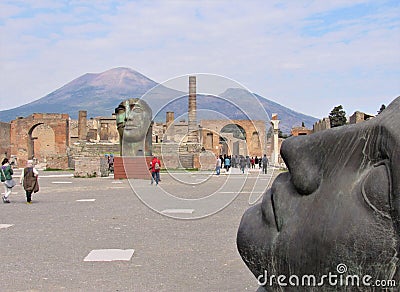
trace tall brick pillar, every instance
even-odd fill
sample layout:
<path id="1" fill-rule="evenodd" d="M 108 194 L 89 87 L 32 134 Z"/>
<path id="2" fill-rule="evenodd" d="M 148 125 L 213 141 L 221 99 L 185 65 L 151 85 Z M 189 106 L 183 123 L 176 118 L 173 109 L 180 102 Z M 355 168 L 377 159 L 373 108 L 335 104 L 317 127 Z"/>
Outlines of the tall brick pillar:
<path id="1" fill-rule="evenodd" d="M 86 140 L 87 134 L 87 111 L 85 111 L 81 110 L 80 112 L 79 110 L 78 125 L 78 139 L 81 140 Z"/>
<path id="2" fill-rule="evenodd" d="M 188 143 L 198 143 L 197 123 L 196 110 L 197 112 L 196 101 L 196 77 L 194 76 L 189 76 L 189 96 L 188 117 Z"/>
<path id="3" fill-rule="evenodd" d="M 174 140 L 175 133 L 174 128 L 174 112 L 166 112 L 166 139 L 169 140 Z"/>

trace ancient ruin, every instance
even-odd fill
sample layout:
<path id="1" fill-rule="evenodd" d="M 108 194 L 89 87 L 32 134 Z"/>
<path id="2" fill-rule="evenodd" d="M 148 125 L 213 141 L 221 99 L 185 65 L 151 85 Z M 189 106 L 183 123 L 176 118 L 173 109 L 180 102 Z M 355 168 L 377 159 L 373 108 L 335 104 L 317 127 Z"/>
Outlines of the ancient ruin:
<path id="1" fill-rule="evenodd" d="M 72 168 L 77 176 L 107 175 L 107 172 L 100 169 L 101 159 L 110 154 L 120 157 L 122 146 L 121 132 L 120 110 L 125 114 L 127 108 L 130 113 L 130 106 L 123 100 L 113 115 L 106 117 L 87 117 L 87 111 L 79 110 L 77 121 L 64 114 L 33 114 L 25 118 L 20 117 L 9 123 L 0 123 L 0 133 L 3 138 L 0 142 L 0 156 L 9 157 L 14 165 L 24 165 L 27 159 L 34 158 L 39 167 L 63 169 Z M 176 119 L 173 111 L 166 111 L 165 122 L 151 121 L 145 140 L 145 146 L 139 149 L 146 157 L 155 154 L 162 160 L 165 167 L 172 168 L 184 168 L 213 169 L 216 156 L 225 155 L 262 156 L 267 153 L 271 164 L 278 167 L 285 166 L 280 154 L 281 143 L 285 139 L 278 135 L 279 131 L 279 121 L 277 115 L 273 114 L 270 121 L 256 120 L 197 120 L 197 109 L 196 76 L 188 76 L 188 119 Z M 330 128 L 329 118 L 325 118 L 313 125 L 313 130 L 303 127 L 292 127 L 291 136 L 307 135 Z M 359 112 L 355 112 L 350 118 L 350 123 L 358 123 L 372 118 L 374 116 Z M 268 125 L 270 129 L 267 135 Z M 131 144 L 127 143 L 124 148 Z"/>

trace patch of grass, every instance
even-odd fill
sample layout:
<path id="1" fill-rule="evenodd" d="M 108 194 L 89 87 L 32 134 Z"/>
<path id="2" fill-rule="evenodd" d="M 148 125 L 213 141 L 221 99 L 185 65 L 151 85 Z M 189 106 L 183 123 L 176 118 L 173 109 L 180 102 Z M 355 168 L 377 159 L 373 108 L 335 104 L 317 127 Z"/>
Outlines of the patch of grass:
<path id="1" fill-rule="evenodd" d="M 93 178 L 97 177 L 97 175 L 95 171 L 94 173 L 90 174 L 88 173 L 84 176 L 78 175 L 74 175 L 75 178 Z"/>
<path id="2" fill-rule="evenodd" d="M 64 171 L 64 169 L 54 168 L 45 168 L 47 169 L 43 169 L 43 171 Z"/>

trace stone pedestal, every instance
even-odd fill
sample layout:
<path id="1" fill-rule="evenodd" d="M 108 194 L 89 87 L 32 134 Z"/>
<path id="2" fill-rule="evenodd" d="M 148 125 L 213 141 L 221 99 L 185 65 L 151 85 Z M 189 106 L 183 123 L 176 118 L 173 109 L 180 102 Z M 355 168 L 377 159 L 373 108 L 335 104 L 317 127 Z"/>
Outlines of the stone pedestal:
<path id="1" fill-rule="evenodd" d="M 128 178 L 139 179 L 151 179 L 151 173 L 149 169 L 150 161 L 151 163 L 152 158 L 150 155 L 145 157 L 114 157 L 114 179 L 124 179 Z"/>

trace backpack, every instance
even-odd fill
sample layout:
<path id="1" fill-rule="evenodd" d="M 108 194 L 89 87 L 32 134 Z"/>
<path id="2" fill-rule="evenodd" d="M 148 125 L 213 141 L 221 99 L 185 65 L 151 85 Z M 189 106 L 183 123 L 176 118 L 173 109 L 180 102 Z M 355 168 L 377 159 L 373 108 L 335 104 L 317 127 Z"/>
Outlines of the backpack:
<path id="1" fill-rule="evenodd" d="M 159 170 L 160 168 L 160 166 L 158 162 L 156 162 L 154 166 L 155 171 L 156 170 Z"/>

